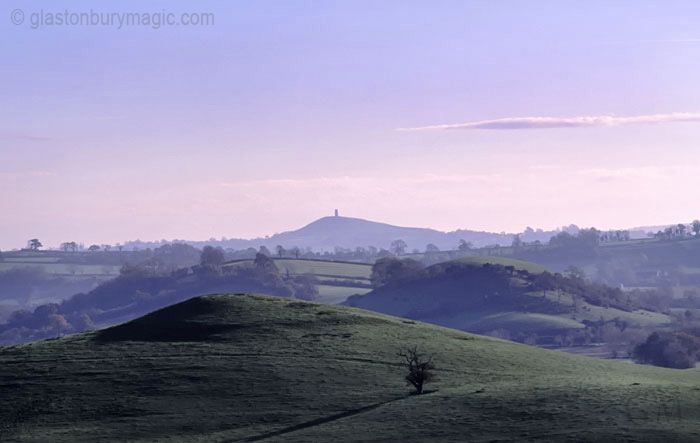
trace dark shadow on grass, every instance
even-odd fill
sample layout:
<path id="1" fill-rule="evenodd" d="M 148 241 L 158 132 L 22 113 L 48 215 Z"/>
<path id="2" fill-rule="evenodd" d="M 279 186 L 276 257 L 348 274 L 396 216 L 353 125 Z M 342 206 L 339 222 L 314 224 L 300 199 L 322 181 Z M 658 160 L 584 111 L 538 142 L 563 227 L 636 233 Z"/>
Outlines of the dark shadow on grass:
<path id="1" fill-rule="evenodd" d="M 350 410 L 326 417 L 320 418 L 271 432 L 252 437 L 242 440 L 237 440 L 235 441 L 253 442 L 281 435 L 307 428 L 324 424 L 333 421 L 370 411 L 388 403 L 408 398 L 407 396 L 400 397 L 359 408 Z"/>
<path id="2" fill-rule="evenodd" d="M 216 304 L 203 297 L 197 297 L 154 312 L 132 321 L 96 332 L 95 340 L 102 342 L 137 341 L 150 342 L 192 342 L 224 340 L 223 334 L 228 334 L 244 327 L 242 325 L 231 323 L 220 323 L 205 317 L 215 312 L 217 308 Z"/>
<path id="3" fill-rule="evenodd" d="M 188 342 L 219 341 L 227 339 L 221 334 L 226 334 L 241 328 L 241 326 L 235 325 L 211 324 L 196 322 L 182 322 L 169 325 L 126 324 L 100 331 L 95 339 L 102 342 L 136 341 L 149 342 Z"/>

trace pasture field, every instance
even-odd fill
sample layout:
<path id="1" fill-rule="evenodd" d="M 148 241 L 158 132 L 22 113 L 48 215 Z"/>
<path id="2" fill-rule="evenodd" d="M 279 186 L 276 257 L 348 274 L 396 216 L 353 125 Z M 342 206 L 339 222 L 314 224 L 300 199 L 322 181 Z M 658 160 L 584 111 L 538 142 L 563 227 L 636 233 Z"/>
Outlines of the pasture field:
<path id="1" fill-rule="evenodd" d="M 369 288 L 341 286 L 319 285 L 317 286 L 319 295 L 316 301 L 329 304 L 339 304 L 345 301 L 349 297 L 356 294 L 366 294 L 372 290 Z"/>
<path id="2" fill-rule="evenodd" d="M 359 263 L 342 262 L 318 260 L 283 258 L 272 258 L 282 274 L 299 275 L 314 274 L 320 283 L 317 287 L 319 291 L 317 301 L 332 304 L 343 303 L 350 295 L 364 294 L 370 291 L 370 278 L 372 265 Z M 251 260 L 242 260 L 229 263 L 223 266 L 235 266 L 251 262 Z"/>
<path id="3" fill-rule="evenodd" d="M 121 266 L 117 265 L 74 264 L 68 263 L 62 263 L 35 261 L 28 261 L 24 262 L 16 261 L 5 261 L 0 263 L 0 271 L 4 271 L 16 268 L 42 268 L 46 273 L 58 276 L 71 277 L 87 277 L 91 276 L 108 277 L 118 276 Z"/>
<path id="4" fill-rule="evenodd" d="M 275 263 L 283 274 L 286 271 L 298 275 L 307 273 L 311 273 L 318 276 L 333 277 L 341 277 L 368 281 L 370 277 L 372 266 L 367 264 L 316 260 L 296 259 L 275 259 Z"/>
<path id="5" fill-rule="evenodd" d="M 585 327 L 584 321 L 596 322 L 601 320 L 608 321 L 619 319 L 625 321 L 632 327 L 654 327 L 661 328 L 668 327 L 672 320 L 668 315 L 642 310 L 629 312 L 611 308 L 606 308 L 579 301 L 577 313 L 569 313 L 551 314 L 511 310 L 507 308 L 500 310 L 481 310 L 459 311 L 448 313 L 443 313 L 421 319 L 430 323 L 456 329 L 483 332 L 498 329 L 506 329 L 524 332 L 547 333 L 552 330 L 565 329 L 581 329 Z M 547 292 L 546 297 L 551 300 L 569 306 L 574 303 L 570 295 L 564 294 L 560 297 L 554 292 Z M 531 293 L 532 298 L 542 298 L 541 293 Z M 406 311 L 410 311 L 411 305 L 402 307 Z M 372 308 L 381 311 L 382 307 L 378 305 Z"/>
<path id="6" fill-rule="evenodd" d="M 194 298 L 130 322 L 102 330 L 0 349 L 0 440 L 7 442 L 236 442 L 377 442 L 398 441 L 429 442 L 498 441 L 596 442 L 694 442 L 700 440 L 700 371 L 672 370 L 556 352 L 360 310 L 258 295 L 220 295 Z M 434 356 L 438 378 L 421 396 L 411 395 L 396 353 L 399 348 L 414 345 Z"/>
<path id="7" fill-rule="evenodd" d="M 26 256 L 24 257 L 11 257 L 5 258 L 4 262 L 11 263 L 57 263 L 60 259 L 59 257 L 49 256 Z"/>

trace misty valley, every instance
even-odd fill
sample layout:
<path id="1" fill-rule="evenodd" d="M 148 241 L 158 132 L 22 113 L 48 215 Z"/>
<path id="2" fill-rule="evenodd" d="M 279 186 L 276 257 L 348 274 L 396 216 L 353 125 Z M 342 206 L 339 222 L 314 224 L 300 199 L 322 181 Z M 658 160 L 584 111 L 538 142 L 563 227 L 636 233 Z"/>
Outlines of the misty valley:
<path id="1" fill-rule="evenodd" d="M 531 346 L 620 364 L 609 370 L 623 378 L 649 365 L 678 369 L 694 368 L 700 355 L 700 272 L 700 237 L 695 224 L 672 226 L 670 235 L 654 233 L 633 240 L 627 231 L 611 233 L 567 227 L 553 234 L 548 242 L 523 240 L 527 233 L 505 235 L 502 243 L 477 247 L 478 237 L 458 240 L 452 249 L 442 249 L 433 243 L 418 247 L 427 239 L 434 239 L 435 231 L 406 229 L 357 219 L 329 217 L 283 235 L 292 238 L 318 237 L 341 245 L 379 229 L 386 239 L 373 245 L 318 251 L 304 245 L 272 245 L 280 238 L 258 239 L 259 248 L 233 249 L 220 240 L 203 245 L 189 242 L 85 247 L 71 241 L 58 250 L 44 250 L 39 239 L 29 240 L 26 249 L 2 252 L 0 279 L 4 324 L 0 325 L 4 380 L 12 380 L 4 406 L 20 405 L 21 417 L 12 412 L 4 432 L 9 436 L 36 427 L 51 436 L 51 429 L 73 414 L 76 406 L 26 403 L 32 386 L 15 368 L 37 366 L 41 360 L 55 361 L 53 370 L 65 371 L 66 382 L 56 392 L 70 388 L 70 374 L 87 368 L 54 366 L 67 358 L 82 361 L 86 352 L 94 356 L 85 361 L 110 361 L 120 353 L 146 352 L 186 354 L 194 353 L 202 358 L 232 354 L 221 364 L 232 365 L 241 351 L 239 334 L 245 334 L 248 346 L 272 333 L 265 328 L 283 328 L 275 332 L 280 355 L 264 354 L 269 358 L 283 358 L 284 352 L 297 352 L 307 345 L 311 353 L 330 352 L 322 358 L 341 358 L 336 352 L 358 359 L 357 352 L 387 369 L 402 363 L 397 358 L 369 356 L 359 335 L 368 333 L 362 323 L 374 318 L 420 329 L 425 338 L 416 343 L 377 337 L 378 353 L 388 353 L 390 345 L 414 351 L 407 367 L 427 382 L 426 394 L 452 388 L 446 381 L 444 362 L 455 359 L 434 343 L 433 334 L 473 333 L 498 339 L 484 342 L 482 353 L 510 349 L 505 343 L 521 343 L 518 358 L 560 359 L 568 365 L 586 367 L 587 362 L 552 355 L 540 356 Z M 207 299 L 206 308 L 189 310 L 197 294 L 239 294 Z M 270 313 L 264 311 L 272 299 L 240 294 L 264 294 L 287 300 Z M 219 369 L 205 366 L 193 371 L 192 380 L 200 380 L 202 370 L 218 380 Z M 145 379 L 139 368 L 139 384 L 152 380 L 154 392 L 166 389 L 164 379 Z M 487 371 L 499 381 L 504 374 L 469 361 L 470 371 Z M 308 320 L 285 319 L 299 310 L 317 313 Z M 229 322 L 227 310 L 219 312 L 218 302 L 230 307 L 240 320 Z M 212 433 L 221 423 L 221 416 L 202 426 Z M 483 378 L 464 375 L 470 383 L 486 383 Z M 333 346 L 339 339 L 347 347 L 341 352 Z M 473 336 L 465 335 L 463 345 L 469 347 Z M 370 311 L 393 316 L 372 318 Z M 287 331 L 293 321 L 300 332 Z M 138 414 L 102 411 L 94 414 Z M 269 319 L 255 323 L 250 316 Z M 238 309 L 253 310 L 242 317 Z M 429 329 L 429 324 L 451 329 Z M 685 377 L 698 377 L 692 369 Z M 248 415 L 240 420 L 260 420 Z"/>
<path id="2" fill-rule="evenodd" d="M 0 443 L 700 443 L 700 167 L 700 3 L 696 0 L 508 0 L 237 0 L 101 1 L 63 0 L 59 3 L 5 2 L 0 7 L 0 197 Z"/>

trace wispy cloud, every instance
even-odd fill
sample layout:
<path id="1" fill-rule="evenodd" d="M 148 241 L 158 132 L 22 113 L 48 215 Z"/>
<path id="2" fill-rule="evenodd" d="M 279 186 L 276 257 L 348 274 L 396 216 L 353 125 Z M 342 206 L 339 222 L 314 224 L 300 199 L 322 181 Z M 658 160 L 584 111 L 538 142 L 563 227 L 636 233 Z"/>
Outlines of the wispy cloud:
<path id="1" fill-rule="evenodd" d="M 601 116 L 557 117 L 515 117 L 454 124 L 448 124 L 406 128 L 398 128 L 399 131 L 448 130 L 471 130 L 475 129 L 498 130 L 569 128 L 608 127 L 637 124 L 655 124 L 675 122 L 700 122 L 700 113 L 669 113 L 667 114 L 659 114 L 623 117 L 605 115 Z"/>

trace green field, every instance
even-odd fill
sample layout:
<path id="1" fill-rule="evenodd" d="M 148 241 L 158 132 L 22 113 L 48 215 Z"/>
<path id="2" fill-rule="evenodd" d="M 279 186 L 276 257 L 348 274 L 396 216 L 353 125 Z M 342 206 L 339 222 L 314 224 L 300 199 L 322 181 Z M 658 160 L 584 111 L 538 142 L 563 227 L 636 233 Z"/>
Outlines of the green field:
<path id="1" fill-rule="evenodd" d="M 319 291 L 317 301 L 332 304 L 343 303 L 350 295 L 364 294 L 370 291 L 370 278 L 372 265 L 359 263 L 340 262 L 320 260 L 281 258 L 274 258 L 274 261 L 281 274 L 297 275 L 312 274 L 316 276 L 320 283 L 317 287 Z M 236 266 L 252 262 L 252 260 L 240 260 L 223 266 Z"/>
<path id="2" fill-rule="evenodd" d="M 366 294 L 372 290 L 368 288 L 364 288 L 341 286 L 319 285 L 318 286 L 319 295 L 316 301 L 329 304 L 338 304 L 343 302 L 350 296 L 358 294 Z"/>
<path id="3" fill-rule="evenodd" d="M 630 327 L 668 327 L 672 321 L 668 315 L 641 310 L 628 312 L 612 308 L 606 308 L 579 301 L 577 313 L 548 314 L 544 313 L 504 310 L 456 311 L 448 314 L 430 315 L 420 319 L 433 324 L 456 329 L 484 332 L 496 329 L 506 329 L 514 331 L 544 333 L 556 329 L 580 329 L 585 327 L 583 321 L 610 321 L 616 318 L 627 322 Z M 379 312 L 390 312 L 397 315 L 406 316 L 413 310 L 432 301 L 412 298 L 404 298 L 402 305 L 396 305 L 396 300 L 390 297 L 368 299 L 368 307 Z M 569 306 L 573 304 L 571 297 L 565 293 L 559 298 L 556 293 L 547 292 L 546 297 L 554 302 Z M 532 297 L 540 298 L 541 294 L 533 292 Z M 360 303 L 359 307 L 366 307 Z"/>
<path id="4" fill-rule="evenodd" d="M 283 258 L 274 260 L 281 273 L 288 271 L 293 274 L 299 274 L 312 273 L 318 276 L 341 277 L 364 280 L 369 280 L 372 266 L 367 264 L 303 259 L 290 259 Z"/>
<path id="5" fill-rule="evenodd" d="M 102 277 L 117 276 L 121 268 L 119 265 L 103 265 L 81 264 L 59 263 L 35 260 L 23 261 L 12 260 L 6 261 L 0 262 L 0 271 L 5 271 L 16 268 L 36 268 L 43 269 L 46 273 L 58 276 L 74 277 L 98 276 Z"/>
<path id="6" fill-rule="evenodd" d="M 9 442 L 250 442 L 255 441 L 298 442 L 429 442 L 498 441 L 609 442 L 630 441 L 691 442 L 700 440 L 700 371 L 672 370 L 572 355 L 474 335 L 361 310 L 265 296 L 237 295 L 199 297 L 112 328 L 46 341 L 0 349 L 0 388 L 1 440 Z M 439 380 L 427 386 L 428 394 L 411 396 L 395 353 L 399 347 L 416 345 L 435 356 Z"/>
<path id="7" fill-rule="evenodd" d="M 26 256 L 24 257 L 9 257 L 3 260 L 9 263 L 54 263 L 59 261 L 60 259 L 59 257 L 45 256 Z"/>

